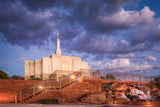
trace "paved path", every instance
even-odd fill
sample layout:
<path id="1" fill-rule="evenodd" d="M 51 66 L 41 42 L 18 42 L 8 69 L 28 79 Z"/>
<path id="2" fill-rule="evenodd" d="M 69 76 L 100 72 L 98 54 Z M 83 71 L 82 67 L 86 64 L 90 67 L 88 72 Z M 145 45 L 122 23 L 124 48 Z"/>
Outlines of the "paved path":
<path id="1" fill-rule="evenodd" d="M 72 104 L 74 105 L 68 104 L 63 104 L 65 105 L 61 104 L 0 104 L 0 107 L 67 107 L 65 106 L 70 107 L 144 107 L 146 106 L 145 105 L 126 105 L 112 104 L 114 105 L 110 104 L 102 104 L 98 105 L 94 104 Z M 160 106 L 156 106 L 146 105 L 147 106 L 152 107 L 158 107 Z"/>

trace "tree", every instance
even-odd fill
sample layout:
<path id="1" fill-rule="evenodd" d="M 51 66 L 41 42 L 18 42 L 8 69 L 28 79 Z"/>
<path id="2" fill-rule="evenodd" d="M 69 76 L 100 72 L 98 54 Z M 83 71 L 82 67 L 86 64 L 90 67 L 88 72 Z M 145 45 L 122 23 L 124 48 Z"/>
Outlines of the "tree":
<path id="1" fill-rule="evenodd" d="M 11 75 L 11 79 L 24 80 L 24 77 L 22 77 L 17 75 L 13 75 L 12 77 Z"/>
<path id="2" fill-rule="evenodd" d="M 8 74 L 4 71 L 0 70 L 0 79 L 9 79 Z"/>
<path id="3" fill-rule="evenodd" d="M 10 79 L 20 79 L 20 77 L 16 75 L 14 75 L 10 77 L 12 78 Z"/>
<path id="4" fill-rule="evenodd" d="M 99 78 L 104 79 L 106 78 L 102 76 Z"/>
<path id="5" fill-rule="evenodd" d="M 111 73 L 107 74 L 105 79 L 110 80 L 116 80 L 116 79 L 113 74 L 109 74 Z"/>

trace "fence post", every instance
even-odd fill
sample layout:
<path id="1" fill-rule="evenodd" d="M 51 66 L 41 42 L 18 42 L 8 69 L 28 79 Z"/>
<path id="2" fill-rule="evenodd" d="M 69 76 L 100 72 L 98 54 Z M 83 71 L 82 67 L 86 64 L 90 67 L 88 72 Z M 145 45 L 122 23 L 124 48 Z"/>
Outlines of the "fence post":
<path id="1" fill-rule="evenodd" d="M 47 90 L 49 89 L 48 80 L 47 78 L 47 88 L 46 86 Z"/>
<path id="2" fill-rule="evenodd" d="M 60 91 L 61 89 L 61 78 L 60 80 Z"/>
<path id="3" fill-rule="evenodd" d="M 147 81 L 147 75 L 146 77 L 146 83 Z"/>
<path id="4" fill-rule="evenodd" d="M 15 95 L 15 104 L 17 104 L 17 95 Z"/>
<path id="5" fill-rule="evenodd" d="M 20 89 L 20 103 L 22 103 L 22 91 Z"/>
<path id="6" fill-rule="evenodd" d="M 34 90 L 35 92 L 34 87 L 34 85 L 32 86 L 33 90 L 33 96 L 34 94 Z"/>
<path id="7" fill-rule="evenodd" d="M 48 87 L 50 91 L 50 82 L 48 83 L 49 85 L 49 87 Z"/>

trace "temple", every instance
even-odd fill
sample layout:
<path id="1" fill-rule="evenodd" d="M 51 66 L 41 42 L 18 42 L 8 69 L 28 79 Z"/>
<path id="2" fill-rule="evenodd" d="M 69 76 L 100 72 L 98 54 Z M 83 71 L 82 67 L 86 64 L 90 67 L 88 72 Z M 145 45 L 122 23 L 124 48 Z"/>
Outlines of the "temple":
<path id="1" fill-rule="evenodd" d="M 25 60 L 24 67 L 25 65 L 25 80 L 36 79 L 40 79 L 44 80 L 49 79 L 54 79 L 59 80 L 60 77 L 65 76 L 77 71 L 82 71 L 82 76 L 88 78 L 90 78 L 91 74 L 90 67 L 88 64 L 88 62 L 83 62 L 80 57 L 76 57 L 66 56 L 61 55 L 60 43 L 59 34 L 58 32 L 57 34 L 57 47 L 55 53 L 56 54 L 52 54 L 50 57 L 44 57 L 40 60 L 36 59 L 35 61 L 29 60 Z"/>

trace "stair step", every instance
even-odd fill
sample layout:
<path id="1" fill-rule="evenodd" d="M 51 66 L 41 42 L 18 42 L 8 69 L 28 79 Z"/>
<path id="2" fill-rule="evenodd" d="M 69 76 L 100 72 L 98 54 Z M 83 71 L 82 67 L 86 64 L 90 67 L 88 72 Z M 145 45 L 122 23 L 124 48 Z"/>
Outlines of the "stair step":
<path id="1" fill-rule="evenodd" d="M 80 72 L 73 72 L 73 73 L 66 77 L 60 79 L 60 81 L 52 81 L 54 80 L 50 81 L 42 81 L 32 86 L 34 87 L 29 87 L 29 88 L 24 90 L 25 95 L 27 95 L 31 94 L 31 95 L 22 101 L 24 103 L 28 103 L 33 100 L 37 97 L 43 95 L 43 93 L 51 91 L 62 90 L 60 89 L 65 89 L 70 86 L 74 85 L 79 81 L 70 81 L 70 77 L 71 75 L 75 75 L 76 78 L 79 78 L 81 76 Z M 32 94 L 31 91 L 32 93 L 32 88 L 36 90 L 37 91 L 37 90 L 39 87 L 40 86 L 41 86 L 45 88 L 44 90 L 40 91 L 41 92 L 35 92 L 35 93 L 33 96 Z M 25 97 L 24 95 L 23 99 Z M 61 88 L 60 86 L 61 83 Z M 49 90 L 48 88 L 49 86 Z"/>

